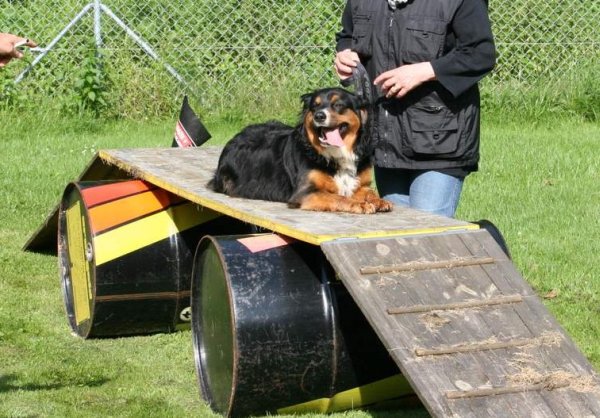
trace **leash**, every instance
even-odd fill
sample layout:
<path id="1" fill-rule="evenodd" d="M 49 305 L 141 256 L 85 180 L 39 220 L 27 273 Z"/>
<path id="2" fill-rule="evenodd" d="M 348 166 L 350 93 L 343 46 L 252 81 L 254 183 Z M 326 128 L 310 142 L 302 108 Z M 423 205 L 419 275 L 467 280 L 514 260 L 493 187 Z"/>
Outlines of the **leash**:
<path id="1" fill-rule="evenodd" d="M 372 115 L 368 123 L 368 135 L 372 140 L 373 148 L 378 140 L 378 136 L 376 135 L 378 122 L 378 112 L 376 108 L 381 102 L 385 100 L 385 97 L 379 97 L 378 99 L 374 99 L 373 92 L 373 85 L 367 72 L 364 66 L 359 62 L 352 72 L 352 76 L 340 81 L 343 87 L 354 86 L 355 95 L 361 100 L 362 104 L 368 108 L 370 115 Z"/>
<path id="2" fill-rule="evenodd" d="M 376 104 L 373 99 L 372 84 L 370 78 L 365 68 L 361 63 L 357 63 L 357 65 L 352 71 L 352 76 L 341 81 L 342 86 L 347 87 L 354 86 L 355 94 L 364 102 L 372 106 Z"/>
<path id="3" fill-rule="evenodd" d="M 373 88 L 374 88 L 369 76 L 365 68 L 361 63 L 357 63 L 357 66 L 352 71 L 352 76 L 349 77 L 341 81 L 341 85 L 346 88 L 353 86 L 356 97 L 357 96 L 364 102 L 362 103 L 370 106 L 374 111 L 374 108 L 384 102 L 391 100 L 385 96 L 380 96 L 374 99 Z"/>

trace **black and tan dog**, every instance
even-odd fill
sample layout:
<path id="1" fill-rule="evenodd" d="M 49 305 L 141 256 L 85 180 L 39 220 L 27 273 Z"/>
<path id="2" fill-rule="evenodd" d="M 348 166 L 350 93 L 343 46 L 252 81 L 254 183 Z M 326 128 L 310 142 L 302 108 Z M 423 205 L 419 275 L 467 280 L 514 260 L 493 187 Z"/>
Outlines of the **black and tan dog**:
<path id="1" fill-rule="evenodd" d="M 387 212 L 392 210 L 392 204 L 380 198 L 370 186 L 372 181 L 372 156 L 373 146 L 367 126 L 369 115 L 368 108 L 361 104 L 357 96 L 341 88 L 327 88 L 302 96 L 304 106 L 300 122 L 295 128 L 276 121 L 248 126 L 227 143 L 222 152 L 215 175 L 208 185 L 211 189 L 231 196 L 282 202 L 287 202 L 289 207 L 320 211 L 337 211 L 357 213 Z"/>

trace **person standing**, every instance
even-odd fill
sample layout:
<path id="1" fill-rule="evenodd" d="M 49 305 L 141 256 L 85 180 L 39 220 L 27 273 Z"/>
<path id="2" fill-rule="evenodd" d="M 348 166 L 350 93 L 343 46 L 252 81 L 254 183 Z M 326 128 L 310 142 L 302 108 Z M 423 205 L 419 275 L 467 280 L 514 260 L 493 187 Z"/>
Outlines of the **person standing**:
<path id="1" fill-rule="evenodd" d="M 485 0 L 348 0 L 342 16 L 342 29 L 336 35 L 335 71 L 342 80 L 350 77 L 357 62 L 362 63 L 377 88 L 376 123 L 377 144 L 374 157 L 376 183 L 380 196 L 397 204 L 427 211 L 454 218 L 465 177 L 479 168 L 480 100 L 478 82 L 496 66 L 496 52 Z"/>
<path id="2" fill-rule="evenodd" d="M 18 46 L 35 47 L 37 46 L 36 43 L 28 39 L 20 37 L 10 33 L 0 33 L 0 67 L 3 67 L 9 63 L 12 59 L 17 58 L 17 59 L 22 57 L 23 53 L 18 50 Z"/>

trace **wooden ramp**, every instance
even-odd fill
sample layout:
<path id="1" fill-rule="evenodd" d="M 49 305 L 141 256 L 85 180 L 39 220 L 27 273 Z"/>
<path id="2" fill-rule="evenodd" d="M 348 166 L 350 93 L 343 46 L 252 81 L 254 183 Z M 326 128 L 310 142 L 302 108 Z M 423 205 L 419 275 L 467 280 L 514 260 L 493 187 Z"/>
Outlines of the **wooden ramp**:
<path id="1" fill-rule="evenodd" d="M 221 148 L 201 148 L 129 149 L 100 151 L 81 175 L 80 180 L 142 179 L 197 204 L 200 210 L 227 216 L 316 245 L 320 245 L 339 276 L 400 368 L 430 412 L 437 417 L 583 417 L 600 416 L 599 380 L 591 366 L 543 305 L 490 235 L 475 224 L 396 206 L 393 212 L 368 215 L 314 212 L 289 209 L 285 204 L 229 197 L 207 190 L 206 185 L 216 167 Z M 40 251 L 55 249 L 57 208 L 24 247 L 29 250 Z"/>
<path id="2" fill-rule="evenodd" d="M 339 240 L 322 243 L 321 248 L 403 373 L 432 415 L 439 417 L 600 417 L 600 381 L 589 363 L 540 301 L 487 231 L 479 230 L 379 239 Z"/>
<path id="3" fill-rule="evenodd" d="M 165 148 L 102 150 L 98 153 L 80 176 L 78 181 L 130 179 L 134 178 L 144 180 L 195 203 L 204 208 L 313 244 L 342 237 L 355 237 L 359 238 L 393 236 L 408 234 L 434 232 L 458 229 L 478 229 L 477 225 L 406 208 L 397 208 L 392 212 L 367 215 L 315 212 L 290 209 L 283 203 L 234 198 L 207 190 L 206 185 L 211 178 L 217 165 L 222 147 L 204 147 L 200 148 Z M 23 247 L 27 250 L 42 252 L 56 252 L 57 207 L 48 216 L 45 222 L 33 235 Z"/>

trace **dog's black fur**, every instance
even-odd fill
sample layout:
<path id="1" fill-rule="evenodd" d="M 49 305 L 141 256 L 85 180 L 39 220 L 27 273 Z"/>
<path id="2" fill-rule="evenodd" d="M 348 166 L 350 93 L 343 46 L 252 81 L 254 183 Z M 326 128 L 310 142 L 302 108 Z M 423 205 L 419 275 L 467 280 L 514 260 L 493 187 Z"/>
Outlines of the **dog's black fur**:
<path id="1" fill-rule="evenodd" d="M 368 105 L 361 102 L 357 96 L 341 88 L 326 88 L 302 96 L 303 106 L 300 122 L 294 127 L 275 121 L 248 126 L 227 143 L 221 154 L 216 172 L 208 185 L 211 189 L 231 196 L 282 202 L 287 202 L 290 207 L 312 210 L 341 211 L 360 213 L 369 213 L 392 210 L 391 204 L 379 198 L 371 188 L 373 142 L 367 125 L 370 118 Z M 336 139 L 329 140 L 331 134 Z"/>

